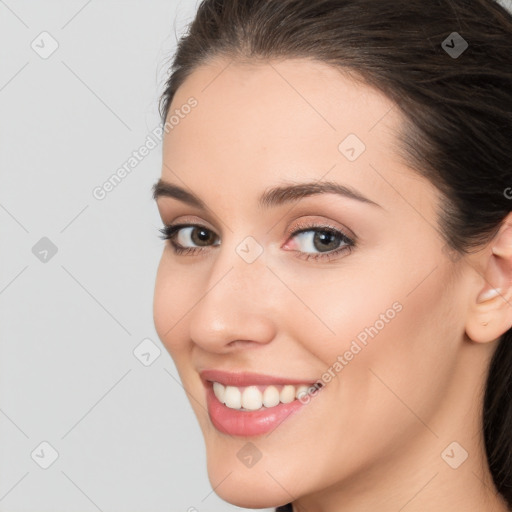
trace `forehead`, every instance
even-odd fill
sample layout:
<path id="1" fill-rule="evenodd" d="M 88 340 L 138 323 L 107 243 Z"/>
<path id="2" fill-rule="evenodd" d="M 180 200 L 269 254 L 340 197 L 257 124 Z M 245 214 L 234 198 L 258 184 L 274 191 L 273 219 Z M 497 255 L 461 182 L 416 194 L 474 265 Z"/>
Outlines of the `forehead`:
<path id="1" fill-rule="evenodd" d="M 202 122 L 215 123 L 226 129 L 224 136 L 235 136 L 238 140 L 242 134 L 237 135 L 236 128 L 241 127 L 255 135 L 270 138 L 277 135 L 309 139 L 327 134 L 335 140 L 346 132 L 359 133 L 362 137 L 386 116 L 389 125 L 397 121 L 397 115 L 387 115 L 394 108 L 394 103 L 380 92 L 349 76 L 347 71 L 342 71 L 324 63 L 307 59 L 292 59 L 277 61 L 253 61 L 242 62 L 219 58 L 197 68 L 178 89 L 170 108 L 170 114 L 192 95 L 198 99 L 200 108 L 195 111 L 195 117 Z"/>
<path id="2" fill-rule="evenodd" d="M 198 191 L 221 185 L 231 190 L 243 190 L 248 187 L 261 189 L 281 181 L 321 179 L 326 177 L 366 191 L 366 195 L 380 203 L 395 201 L 401 188 L 412 198 L 430 185 L 400 161 L 395 149 L 402 118 L 394 103 L 379 91 L 324 63 L 305 59 L 292 59 L 277 61 L 238 62 L 227 59 L 216 59 L 196 69 L 179 88 L 170 107 L 168 117 L 181 113 L 180 119 L 164 137 L 164 165 L 162 178 L 174 181 L 168 166 L 180 175 L 186 174 L 188 183 Z M 193 97 L 198 103 L 187 115 L 179 110 Z M 414 191 L 409 184 L 410 180 L 423 186 Z"/>

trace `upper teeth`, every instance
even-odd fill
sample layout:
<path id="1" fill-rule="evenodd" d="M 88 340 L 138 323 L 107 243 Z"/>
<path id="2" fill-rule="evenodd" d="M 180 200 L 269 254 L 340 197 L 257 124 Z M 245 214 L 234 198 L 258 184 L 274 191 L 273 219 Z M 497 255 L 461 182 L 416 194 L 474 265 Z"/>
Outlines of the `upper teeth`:
<path id="1" fill-rule="evenodd" d="M 311 386 L 302 385 L 298 386 L 290 385 L 278 386 L 272 385 L 264 387 L 262 392 L 259 387 L 254 385 L 246 387 L 225 386 L 217 382 L 213 382 L 213 391 L 218 400 L 230 408 L 244 410 L 259 410 L 262 406 L 269 407 L 273 407 L 281 403 L 290 403 L 296 398 L 300 398 L 310 390 Z"/>

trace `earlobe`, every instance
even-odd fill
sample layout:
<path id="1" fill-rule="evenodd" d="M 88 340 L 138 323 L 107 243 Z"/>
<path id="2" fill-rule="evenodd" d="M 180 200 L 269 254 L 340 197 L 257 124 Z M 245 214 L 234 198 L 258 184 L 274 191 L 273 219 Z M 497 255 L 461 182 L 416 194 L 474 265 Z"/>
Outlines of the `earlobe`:
<path id="1" fill-rule="evenodd" d="M 470 339 L 476 342 L 486 343 L 497 339 L 512 326 L 512 213 L 510 213 L 503 222 L 498 232 L 491 242 L 480 252 L 478 258 L 480 259 L 478 267 L 483 269 L 474 301 L 471 306 L 466 325 L 466 333 Z"/>

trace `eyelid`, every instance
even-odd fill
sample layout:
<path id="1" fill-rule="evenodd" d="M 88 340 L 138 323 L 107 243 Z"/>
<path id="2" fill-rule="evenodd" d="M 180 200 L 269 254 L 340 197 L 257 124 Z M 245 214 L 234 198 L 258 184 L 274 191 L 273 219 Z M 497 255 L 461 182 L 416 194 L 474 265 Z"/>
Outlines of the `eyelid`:
<path id="1" fill-rule="evenodd" d="M 210 222 L 202 217 L 197 216 L 193 215 L 174 215 L 172 221 L 168 222 L 164 220 L 165 217 L 162 217 L 162 221 L 165 226 L 181 225 L 186 226 L 196 226 L 200 227 L 205 228 L 216 233 L 217 235 L 217 231 Z M 178 221 L 175 219 L 179 219 Z M 167 217 L 171 216 L 166 216 Z"/>
<path id="2" fill-rule="evenodd" d="M 314 218 L 303 221 L 299 221 L 286 230 L 286 236 L 290 237 L 304 231 L 325 229 L 340 232 L 345 237 L 355 244 L 358 240 L 357 235 L 351 230 L 342 225 L 336 224 L 328 220 L 321 220 L 321 218 L 313 217 Z"/>

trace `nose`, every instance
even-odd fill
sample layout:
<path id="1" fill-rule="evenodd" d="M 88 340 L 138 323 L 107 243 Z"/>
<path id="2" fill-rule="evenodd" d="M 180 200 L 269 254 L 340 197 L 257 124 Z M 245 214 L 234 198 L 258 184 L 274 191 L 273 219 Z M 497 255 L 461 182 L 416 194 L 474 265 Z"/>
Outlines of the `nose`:
<path id="1" fill-rule="evenodd" d="M 272 299 L 272 274 L 266 267 L 263 256 L 251 263 L 247 263 L 234 251 L 225 247 L 219 250 L 223 252 L 212 265 L 211 271 L 203 289 L 202 298 L 198 297 L 198 302 L 188 316 L 190 339 L 206 351 L 220 354 L 268 343 L 275 337 L 275 315 L 277 310 Z"/>

